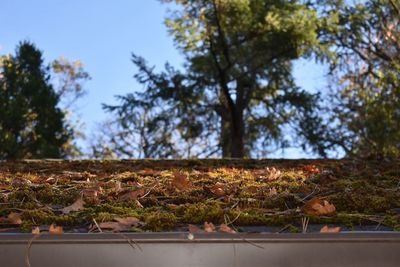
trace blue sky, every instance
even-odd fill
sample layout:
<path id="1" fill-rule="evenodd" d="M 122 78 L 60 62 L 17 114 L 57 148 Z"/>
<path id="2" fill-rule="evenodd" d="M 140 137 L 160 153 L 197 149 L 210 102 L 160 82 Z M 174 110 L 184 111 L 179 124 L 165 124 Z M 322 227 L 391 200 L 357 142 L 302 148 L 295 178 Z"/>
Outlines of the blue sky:
<path id="1" fill-rule="evenodd" d="M 86 133 L 88 134 L 95 129 L 95 125 L 108 117 L 101 108 L 101 103 L 114 103 L 114 95 L 119 95 L 142 89 L 140 85 L 136 84 L 133 78 L 135 70 L 130 60 L 130 56 L 132 52 L 142 56 L 151 64 L 161 69 L 167 60 L 173 65 L 177 66 L 182 62 L 181 57 L 174 47 L 163 21 L 167 13 L 167 7 L 156 0 L 68 0 L 61 1 L 51 0 L 0 0 L 0 54 L 14 53 L 15 46 L 22 40 L 28 40 L 33 42 L 43 51 L 45 60 L 49 62 L 62 56 L 70 60 L 79 60 L 83 62 L 86 70 L 90 73 L 92 80 L 84 84 L 88 94 L 78 103 L 82 121 L 86 124 Z M 310 91 L 320 89 L 324 86 L 323 68 L 312 63 L 300 61 L 295 64 L 295 76 L 299 85 Z M 277 153 L 275 157 L 302 157 L 307 156 L 296 149 L 288 150 L 285 154 Z"/>

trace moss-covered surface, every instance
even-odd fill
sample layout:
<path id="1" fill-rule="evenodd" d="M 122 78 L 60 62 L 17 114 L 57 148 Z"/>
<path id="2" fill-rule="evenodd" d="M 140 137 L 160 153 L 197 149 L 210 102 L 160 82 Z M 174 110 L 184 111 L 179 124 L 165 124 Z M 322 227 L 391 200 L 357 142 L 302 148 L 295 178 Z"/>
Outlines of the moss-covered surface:
<path id="1" fill-rule="evenodd" d="M 62 226 L 66 232 L 79 232 L 96 231 L 96 225 L 119 218 L 135 217 L 141 221 L 140 226 L 136 225 L 127 231 L 164 231 L 184 229 L 189 224 L 202 224 L 207 221 L 216 224 L 224 223 L 239 230 L 246 230 L 245 226 L 281 227 L 285 232 L 302 232 L 301 220 L 307 217 L 310 225 L 315 224 L 339 225 L 349 229 L 359 230 L 364 226 L 370 226 L 374 229 L 387 229 L 400 230 L 400 161 L 314 160 L 211 160 L 188 160 L 172 161 L 168 160 L 96 161 L 32 161 L 0 162 L 0 232 L 19 231 L 30 232 L 33 227 L 54 224 Z M 336 213 L 329 216 L 310 216 L 305 213 L 303 207 L 312 198 L 324 199 L 336 207 Z M 69 213 L 63 212 L 64 208 L 74 203 L 78 199 L 83 199 L 85 203 L 83 207 Z M 10 213 L 18 213 L 23 223 L 13 223 L 7 219 Z"/>

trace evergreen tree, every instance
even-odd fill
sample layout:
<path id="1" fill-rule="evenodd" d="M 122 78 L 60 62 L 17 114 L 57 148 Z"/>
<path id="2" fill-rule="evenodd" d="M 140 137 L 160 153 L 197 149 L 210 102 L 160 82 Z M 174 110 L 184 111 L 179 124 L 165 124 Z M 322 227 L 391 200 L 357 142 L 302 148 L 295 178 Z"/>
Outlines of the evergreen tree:
<path id="1" fill-rule="evenodd" d="M 225 157 L 266 156 L 262 152 L 268 150 L 271 145 L 286 146 L 288 141 L 284 135 L 285 129 L 291 126 L 295 129 L 303 127 L 313 118 L 309 116 L 316 100 L 316 96 L 310 94 L 296 86 L 292 74 L 292 61 L 304 57 L 310 57 L 313 52 L 321 52 L 323 48 L 318 37 L 319 28 L 323 26 L 323 20 L 319 18 L 316 9 L 301 1 L 271 0 L 178 0 L 165 2 L 175 2 L 177 8 L 165 22 L 168 27 L 177 47 L 185 57 L 184 70 L 178 70 L 167 64 L 164 72 L 157 73 L 139 56 L 133 54 L 133 62 L 139 70 L 135 78 L 146 87 L 144 91 L 119 97 L 120 105 L 105 105 L 105 109 L 117 116 L 118 132 L 112 136 L 123 136 L 117 142 L 133 138 L 119 133 L 134 133 L 143 137 L 135 139 L 149 141 L 145 145 L 141 142 L 129 143 L 124 149 L 134 151 L 133 146 L 140 146 L 153 156 L 155 151 L 163 151 L 157 156 L 174 155 L 192 157 L 217 155 Z"/>
<path id="2" fill-rule="evenodd" d="M 65 145 L 73 135 L 72 131 L 66 127 L 63 111 L 56 107 L 60 100 L 53 87 L 50 82 L 49 67 L 44 66 L 42 54 L 32 43 L 24 41 L 20 43 L 17 47 L 15 56 L 8 55 L 1 57 L 0 74 L 0 159 L 41 158 L 59 158 L 65 156 Z"/>

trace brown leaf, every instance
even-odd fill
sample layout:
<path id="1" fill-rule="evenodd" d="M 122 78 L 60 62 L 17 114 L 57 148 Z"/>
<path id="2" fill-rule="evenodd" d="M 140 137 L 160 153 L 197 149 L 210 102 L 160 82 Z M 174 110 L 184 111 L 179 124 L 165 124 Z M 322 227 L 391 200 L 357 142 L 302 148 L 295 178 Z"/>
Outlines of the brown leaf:
<path id="1" fill-rule="evenodd" d="M 117 217 L 113 219 L 121 224 L 125 225 L 129 225 L 131 227 L 135 225 L 138 226 L 140 224 L 140 220 L 134 217 L 130 217 L 122 218 Z"/>
<path id="2" fill-rule="evenodd" d="M 51 224 L 49 228 L 49 233 L 52 234 L 63 234 L 64 232 L 63 228 L 60 226 L 56 226 L 53 224 Z"/>
<path id="3" fill-rule="evenodd" d="M 35 235 L 39 235 L 40 233 L 40 229 L 37 225 L 35 228 L 33 228 L 31 233 Z"/>
<path id="4" fill-rule="evenodd" d="M 281 171 L 277 169 L 274 167 L 271 168 L 271 169 L 267 167 L 266 169 L 267 171 L 267 175 L 266 179 L 270 181 L 275 180 L 277 180 L 281 175 Z"/>
<path id="5" fill-rule="evenodd" d="M 278 193 L 276 188 L 274 187 L 270 189 L 269 188 L 268 197 L 272 197 L 277 195 Z"/>
<path id="6" fill-rule="evenodd" d="M 213 223 L 204 222 L 204 231 L 209 233 L 217 231 L 216 230 L 216 228 Z"/>
<path id="7" fill-rule="evenodd" d="M 327 201 L 319 198 L 314 198 L 309 201 L 303 206 L 303 210 L 306 214 L 310 215 L 319 216 L 326 216 L 335 214 L 336 210 L 335 206 Z"/>
<path id="8" fill-rule="evenodd" d="M 9 224 L 18 225 L 22 224 L 21 213 L 17 213 L 14 212 L 10 213 L 7 217 L 7 221 Z"/>
<path id="9" fill-rule="evenodd" d="M 220 197 L 225 195 L 225 185 L 223 183 L 217 182 L 214 186 L 210 188 L 210 191 L 217 196 L 219 196 Z"/>
<path id="10" fill-rule="evenodd" d="M 83 197 L 86 203 L 92 204 L 96 204 L 99 203 L 99 199 L 98 196 L 99 190 L 98 190 L 94 188 L 90 188 L 82 191 Z"/>
<path id="11" fill-rule="evenodd" d="M 333 227 L 331 228 L 326 225 L 322 228 L 321 227 L 320 233 L 336 233 L 340 232 L 341 228 L 342 227 Z"/>
<path id="12" fill-rule="evenodd" d="M 219 227 L 219 231 L 221 232 L 228 233 L 235 233 L 237 232 L 225 224 L 221 224 Z"/>
<path id="13" fill-rule="evenodd" d="M 143 223 L 138 219 L 134 217 L 128 217 L 126 218 L 114 218 L 115 221 L 105 222 L 100 223 L 99 226 L 101 229 L 115 231 L 117 232 L 122 231 L 126 231 L 134 227 L 138 227 L 143 225 Z"/>
<path id="14" fill-rule="evenodd" d="M 306 165 L 303 167 L 303 171 L 309 174 L 319 174 L 320 172 L 320 170 L 314 165 L 312 165 L 308 164 L 310 165 Z"/>
<path id="15" fill-rule="evenodd" d="M 191 224 L 189 224 L 188 227 L 190 233 L 196 233 L 201 232 L 201 229 L 195 225 Z"/>
<path id="16" fill-rule="evenodd" d="M 122 191 L 122 185 L 121 181 L 116 181 L 114 185 L 114 192 L 118 193 Z"/>
<path id="17" fill-rule="evenodd" d="M 65 214 L 67 214 L 74 211 L 79 211 L 83 209 L 84 207 L 85 201 L 84 203 L 83 199 L 79 198 L 74 203 L 69 206 L 63 208 L 62 211 Z"/>
<path id="18" fill-rule="evenodd" d="M 142 188 L 132 191 L 126 191 L 119 196 L 119 201 L 128 201 L 137 200 L 138 198 L 139 197 L 144 195 L 145 193 L 145 192 L 144 188 Z"/>
<path id="19" fill-rule="evenodd" d="M 177 171 L 175 172 L 174 173 L 174 177 L 172 180 L 172 185 L 176 188 L 182 191 L 184 191 L 192 187 L 192 184 L 187 175 L 181 173 Z"/>

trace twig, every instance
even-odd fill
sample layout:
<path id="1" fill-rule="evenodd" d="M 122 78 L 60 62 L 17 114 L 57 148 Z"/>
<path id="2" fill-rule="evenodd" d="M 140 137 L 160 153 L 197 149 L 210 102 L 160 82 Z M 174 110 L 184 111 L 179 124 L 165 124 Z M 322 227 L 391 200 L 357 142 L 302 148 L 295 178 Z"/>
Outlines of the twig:
<path id="1" fill-rule="evenodd" d="M 35 235 L 29 240 L 26 252 L 25 259 L 25 266 L 27 267 L 31 267 L 30 260 L 30 250 L 32 246 L 34 240 L 40 237 L 41 235 L 42 234 L 38 234 L 36 235 Z"/>
<path id="2" fill-rule="evenodd" d="M 135 245 L 134 247 L 133 243 L 138 247 L 141 252 L 143 252 L 143 251 L 140 245 L 133 239 L 128 238 L 125 234 L 118 232 L 114 232 L 114 233 L 123 237 L 129 244 L 132 248 L 133 249 L 135 249 Z"/>
<path id="3" fill-rule="evenodd" d="M 103 232 L 101 228 L 99 226 L 96 220 L 93 218 L 93 221 L 95 225 L 99 231 L 100 232 L 102 233 Z"/>
<path id="4" fill-rule="evenodd" d="M 290 227 L 290 224 L 287 224 L 287 225 L 280 229 L 277 233 L 281 233 Z"/>
<path id="5" fill-rule="evenodd" d="M 303 217 L 302 220 L 302 233 L 304 233 L 302 234 L 307 233 L 308 226 L 309 222 L 309 218 L 307 217 Z"/>
<path id="6" fill-rule="evenodd" d="M 314 195 L 315 192 L 318 187 L 318 185 L 316 185 L 313 191 L 309 194 L 300 200 L 303 202 L 304 202 L 304 200 L 313 195 Z"/>
<path id="7" fill-rule="evenodd" d="M 147 196 L 157 185 L 158 184 L 154 185 L 152 188 L 151 187 L 147 193 L 140 197 L 139 198 L 141 199 Z"/>

